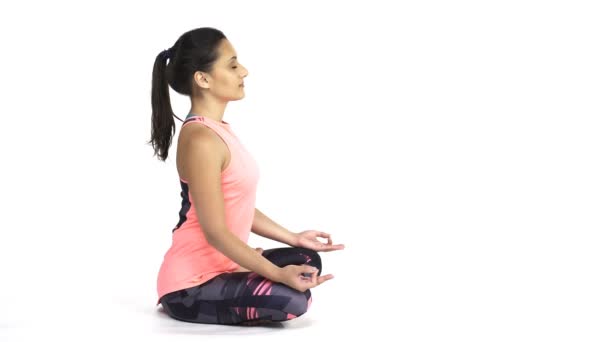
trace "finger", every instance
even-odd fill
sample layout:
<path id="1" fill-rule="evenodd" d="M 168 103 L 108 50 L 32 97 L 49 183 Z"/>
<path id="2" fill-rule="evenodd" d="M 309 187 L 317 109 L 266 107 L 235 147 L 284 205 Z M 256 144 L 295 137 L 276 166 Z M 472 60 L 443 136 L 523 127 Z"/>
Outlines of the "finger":
<path id="1" fill-rule="evenodd" d="M 301 264 L 300 274 L 303 274 L 310 278 L 311 277 L 315 274 L 319 273 L 318 272 L 318 270 L 316 267 L 309 265 L 304 265 L 306 264 L 302 265 Z"/>
<path id="2" fill-rule="evenodd" d="M 312 285 L 312 287 L 315 287 L 317 285 L 318 281 L 318 270 L 311 274 L 310 281 Z"/>
<path id="3" fill-rule="evenodd" d="M 339 244 L 337 245 L 324 245 L 323 247 L 323 251 L 331 251 L 340 250 L 344 249 L 345 246 L 343 244 Z"/>
<path id="4" fill-rule="evenodd" d="M 323 283 L 328 280 L 332 279 L 335 277 L 331 274 L 326 274 L 328 275 L 321 276 L 317 278 L 317 285 L 319 285 Z"/>
<path id="5" fill-rule="evenodd" d="M 313 274 L 313 275 L 318 273 L 318 269 L 315 267 L 310 265 L 306 265 L 308 269 L 307 273 L 308 272 L 309 272 Z"/>
<path id="6" fill-rule="evenodd" d="M 328 244 L 331 245 L 332 245 L 332 240 L 330 235 L 328 238 Z"/>
<path id="7" fill-rule="evenodd" d="M 316 232 L 316 236 L 322 237 L 325 238 L 329 238 L 330 236 L 330 234 L 324 232 L 316 231 L 314 232 Z"/>
<path id="8" fill-rule="evenodd" d="M 298 284 L 297 286 L 300 291 L 303 292 L 307 290 L 316 286 L 317 279 L 315 277 L 314 273 L 311 273 L 309 277 L 306 277 L 302 275 L 300 275 Z"/>

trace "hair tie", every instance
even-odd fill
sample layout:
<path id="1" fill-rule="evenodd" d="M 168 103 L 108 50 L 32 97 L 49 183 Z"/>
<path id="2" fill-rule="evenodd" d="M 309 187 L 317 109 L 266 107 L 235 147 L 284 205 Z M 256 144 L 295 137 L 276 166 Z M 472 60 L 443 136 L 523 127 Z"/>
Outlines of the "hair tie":
<path id="1" fill-rule="evenodd" d="M 162 55 L 162 56 L 164 59 L 171 58 L 172 52 L 171 54 L 171 50 L 170 48 L 168 49 L 163 50 Z"/>

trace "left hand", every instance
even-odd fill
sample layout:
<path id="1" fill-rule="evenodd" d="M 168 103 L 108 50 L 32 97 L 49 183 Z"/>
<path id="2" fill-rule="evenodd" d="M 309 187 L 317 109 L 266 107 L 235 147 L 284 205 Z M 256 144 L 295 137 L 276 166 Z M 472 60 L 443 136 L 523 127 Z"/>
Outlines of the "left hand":
<path id="1" fill-rule="evenodd" d="M 307 248 L 316 251 L 329 251 L 342 250 L 345 246 L 342 244 L 333 245 L 330 234 L 314 230 L 307 230 L 295 234 L 295 245 L 292 247 L 298 247 Z M 317 237 L 326 238 L 328 243 L 324 243 L 318 240 Z"/>

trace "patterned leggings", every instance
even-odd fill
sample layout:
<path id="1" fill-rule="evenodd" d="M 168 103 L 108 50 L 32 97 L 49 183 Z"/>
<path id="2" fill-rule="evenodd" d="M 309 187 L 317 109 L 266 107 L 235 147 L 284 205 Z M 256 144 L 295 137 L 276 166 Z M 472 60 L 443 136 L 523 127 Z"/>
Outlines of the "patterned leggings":
<path id="1" fill-rule="evenodd" d="M 266 321 L 286 321 L 302 315 L 307 311 L 312 301 L 310 289 L 303 292 L 293 289 L 281 283 L 273 282 L 253 272 L 235 272 L 221 274 L 202 284 L 166 294 L 160 300 L 165 311 L 173 318 L 178 320 L 196 323 L 223 324 L 233 325 L 238 324 L 247 324 Z M 308 264 L 317 268 L 321 275 L 321 259 L 318 253 L 310 249 L 286 247 L 271 249 L 263 251 L 262 255 L 279 267 L 294 264 Z"/>

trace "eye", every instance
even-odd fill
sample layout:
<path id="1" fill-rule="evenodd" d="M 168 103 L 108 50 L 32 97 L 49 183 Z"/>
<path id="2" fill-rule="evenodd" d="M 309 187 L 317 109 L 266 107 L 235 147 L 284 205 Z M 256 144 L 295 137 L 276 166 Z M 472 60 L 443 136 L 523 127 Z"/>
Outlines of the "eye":
<path id="1" fill-rule="evenodd" d="M 232 69 L 236 69 L 237 67 L 238 66 L 233 66 Z"/>

